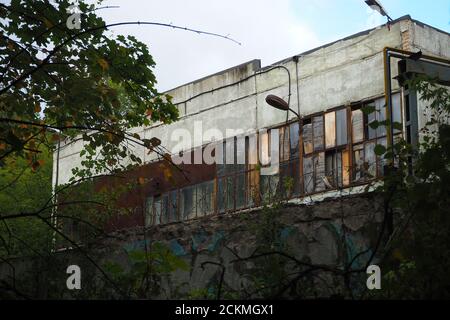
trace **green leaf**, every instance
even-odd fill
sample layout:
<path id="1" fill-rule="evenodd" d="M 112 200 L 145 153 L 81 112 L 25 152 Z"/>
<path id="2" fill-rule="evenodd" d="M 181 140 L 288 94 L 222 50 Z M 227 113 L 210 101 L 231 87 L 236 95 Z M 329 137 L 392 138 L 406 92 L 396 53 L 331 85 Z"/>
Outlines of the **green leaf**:
<path id="1" fill-rule="evenodd" d="M 385 154 L 387 150 L 385 146 L 381 145 L 380 146 L 379 144 L 375 146 L 374 151 L 377 156 L 381 156 Z"/>

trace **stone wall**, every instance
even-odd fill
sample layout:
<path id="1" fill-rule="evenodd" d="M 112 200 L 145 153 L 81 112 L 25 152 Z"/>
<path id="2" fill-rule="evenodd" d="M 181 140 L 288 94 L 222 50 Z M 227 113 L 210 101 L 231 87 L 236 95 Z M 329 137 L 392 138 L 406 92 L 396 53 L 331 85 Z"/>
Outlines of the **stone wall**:
<path id="1" fill-rule="evenodd" d="M 193 292 L 209 292 L 211 297 L 215 297 L 223 273 L 222 297 L 227 297 L 227 292 L 241 298 L 255 286 L 248 276 L 254 274 L 257 267 L 271 259 L 279 258 L 278 254 L 256 259 L 246 259 L 253 255 L 271 252 L 281 252 L 290 257 L 283 260 L 287 271 L 297 273 L 316 267 L 309 277 L 299 281 L 299 286 L 308 284 L 310 295 L 324 297 L 339 295 L 347 296 L 346 285 L 352 287 L 352 294 L 359 294 L 365 287 L 366 276 L 364 271 L 346 278 L 333 269 L 345 270 L 348 265 L 352 270 L 365 269 L 366 263 L 376 246 L 383 216 L 382 200 L 372 193 L 331 199 L 309 205 L 286 204 L 279 209 L 257 209 L 246 212 L 206 217 L 194 220 L 149 228 L 144 235 L 143 229 L 130 229 L 119 232 L 101 241 L 95 248 L 83 247 L 101 267 L 108 261 L 113 261 L 128 268 L 128 253 L 151 248 L 154 243 L 164 243 L 173 254 L 186 263 L 189 269 L 176 271 L 161 277 L 161 290 L 152 297 L 164 299 L 174 299 L 191 297 Z M 93 288 L 98 285 L 96 281 L 101 277 L 100 273 L 86 257 L 76 249 L 55 254 L 50 260 L 17 261 L 16 279 L 18 284 L 40 298 L 55 297 L 55 290 L 60 290 L 56 297 L 73 298 L 74 294 L 65 288 L 67 265 L 78 264 L 82 270 L 82 290 L 75 293 L 75 297 L 91 298 L 96 297 L 107 298 L 118 297 L 114 294 L 95 293 Z M 274 234 L 266 238 L 275 240 L 269 247 L 260 236 L 268 229 Z M 1 264 L 1 280 L 12 274 L 10 266 Z M 284 292 L 283 298 L 291 297 L 289 292 Z"/>

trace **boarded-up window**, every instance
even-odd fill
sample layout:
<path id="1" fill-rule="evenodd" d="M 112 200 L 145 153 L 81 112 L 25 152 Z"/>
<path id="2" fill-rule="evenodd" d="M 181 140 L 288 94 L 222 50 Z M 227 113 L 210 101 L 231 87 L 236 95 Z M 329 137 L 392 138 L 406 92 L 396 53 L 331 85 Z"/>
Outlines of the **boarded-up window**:
<path id="1" fill-rule="evenodd" d="M 308 154 L 313 152 L 313 147 L 312 124 L 308 123 L 310 124 L 305 124 L 303 127 L 303 136 L 304 154 Z"/>
<path id="2" fill-rule="evenodd" d="M 326 148 L 331 148 L 336 146 L 336 112 L 332 112 L 330 113 L 325 114 L 325 138 Z"/>
<path id="3" fill-rule="evenodd" d="M 352 135 L 353 143 L 358 143 L 363 141 L 364 137 L 364 130 L 363 113 L 360 109 L 352 111 Z"/>
<path id="4" fill-rule="evenodd" d="M 314 151 L 318 151 L 323 150 L 324 146 L 324 130 L 323 132 L 324 123 L 323 116 L 317 116 L 313 118 L 313 137 Z"/>
<path id="5" fill-rule="evenodd" d="M 336 142 L 338 146 L 345 145 L 348 143 L 347 126 L 347 109 L 344 109 L 336 111 Z"/>

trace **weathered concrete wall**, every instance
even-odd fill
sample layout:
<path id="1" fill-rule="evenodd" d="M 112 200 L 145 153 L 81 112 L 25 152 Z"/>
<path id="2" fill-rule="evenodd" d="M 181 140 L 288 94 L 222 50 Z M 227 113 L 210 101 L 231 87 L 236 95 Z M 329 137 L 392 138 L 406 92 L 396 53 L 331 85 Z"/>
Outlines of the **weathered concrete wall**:
<path id="1" fill-rule="evenodd" d="M 156 297 L 173 299 L 183 297 L 199 289 L 208 289 L 212 292 L 216 289 L 223 268 L 208 263 L 203 269 L 201 264 L 208 261 L 218 263 L 224 266 L 225 270 L 223 287 L 240 293 L 244 292 L 243 288 L 250 290 L 251 285 L 244 275 L 251 274 L 258 260 L 250 260 L 243 262 L 233 262 L 238 254 L 242 259 L 251 256 L 263 243 L 257 235 L 264 221 L 261 209 L 250 212 L 214 216 L 147 229 L 145 238 L 142 229 L 131 229 L 114 234 L 115 238 L 109 238 L 101 242 L 94 251 L 100 252 L 99 264 L 105 261 L 114 260 L 126 265 L 126 252 L 141 250 L 156 242 L 166 244 L 174 254 L 184 260 L 189 267 L 188 271 L 177 271 L 163 279 L 163 291 Z M 274 213 L 275 223 L 279 224 L 276 236 L 280 243 L 273 245 L 273 249 L 288 253 L 297 259 L 307 264 L 343 269 L 350 264 L 352 269 L 364 268 L 376 245 L 383 215 L 382 200 L 371 194 L 329 199 L 313 205 L 289 205 Z M 69 297 L 69 292 L 65 289 L 66 269 L 68 264 L 80 264 L 86 290 L 98 273 L 91 263 L 84 258 L 81 253 L 68 251 L 58 254 L 60 263 L 34 265 L 34 269 L 17 271 L 18 279 L 27 277 L 36 283 L 28 283 L 38 294 L 45 295 L 53 288 L 43 282 L 53 283 L 59 281 L 62 293 Z M 319 269 L 313 278 L 312 287 L 317 295 L 325 297 L 334 295 L 344 287 L 343 279 Z M 352 278 L 351 286 L 355 295 L 365 288 L 366 277 L 363 272 L 362 278 L 356 275 Z M 3 264 L 0 268 L 0 279 L 11 273 L 7 265 Z M 50 268 L 51 274 L 46 273 L 46 268 Z M 352 260 L 363 251 L 359 258 Z"/>

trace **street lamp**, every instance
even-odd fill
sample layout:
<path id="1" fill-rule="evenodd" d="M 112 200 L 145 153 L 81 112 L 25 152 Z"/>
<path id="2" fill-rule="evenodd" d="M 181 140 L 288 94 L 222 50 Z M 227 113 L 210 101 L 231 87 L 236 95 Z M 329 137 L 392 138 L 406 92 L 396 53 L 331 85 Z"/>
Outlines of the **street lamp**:
<path id="1" fill-rule="evenodd" d="M 297 112 L 290 108 L 288 103 L 286 101 L 279 97 L 274 95 L 268 95 L 265 100 L 271 106 L 277 109 L 285 111 L 290 111 L 296 115 L 299 120 L 300 120 L 300 116 Z"/>
<path id="2" fill-rule="evenodd" d="M 380 13 L 383 16 L 387 17 L 389 23 L 392 19 L 387 13 L 387 12 L 379 1 L 380 0 L 365 0 L 365 2 L 371 9 L 376 11 Z"/>

